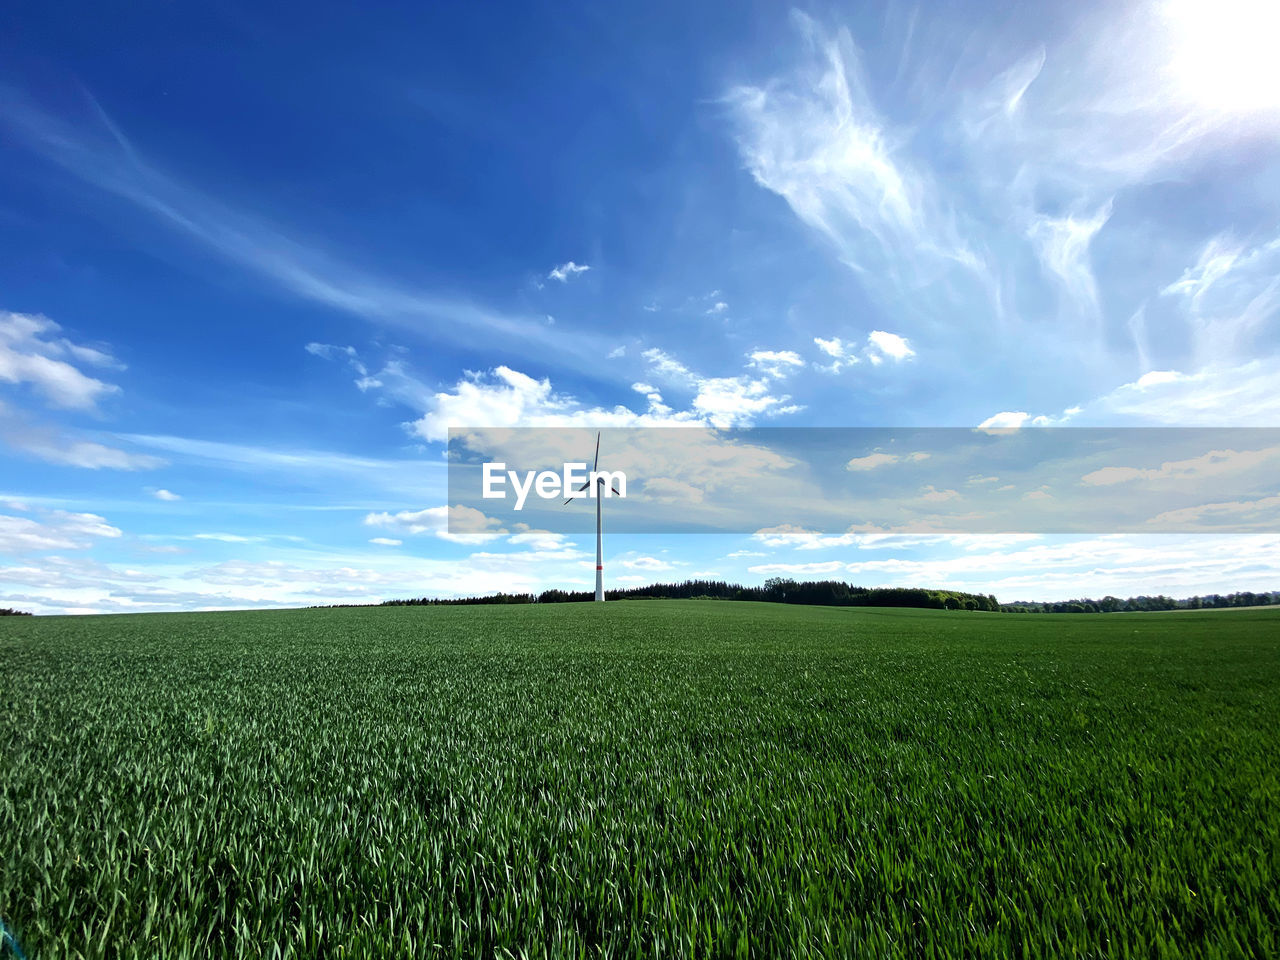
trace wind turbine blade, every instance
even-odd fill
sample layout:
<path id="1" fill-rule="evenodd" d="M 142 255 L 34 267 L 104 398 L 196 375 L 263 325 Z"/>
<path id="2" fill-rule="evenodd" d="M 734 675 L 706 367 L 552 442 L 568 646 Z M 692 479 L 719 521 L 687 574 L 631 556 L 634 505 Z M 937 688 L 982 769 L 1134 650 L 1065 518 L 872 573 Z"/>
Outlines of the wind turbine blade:
<path id="1" fill-rule="evenodd" d="M 597 443 L 595 453 L 595 457 L 593 465 L 593 472 L 598 468 L 599 450 L 601 434 L 602 433 L 598 432 L 597 439 Z"/>
<path id="2" fill-rule="evenodd" d="M 615 495 L 622 496 L 620 492 L 621 491 L 618 491 L 616 487 L 611 487 L 612 491 Z"/>
<path id="3" fill-rule="evenodd" d="M 565 502 L 566 505 L 572 501 L 578 494 L 588 489 L 590 485 L 590 480 L 576 490 Z"/>

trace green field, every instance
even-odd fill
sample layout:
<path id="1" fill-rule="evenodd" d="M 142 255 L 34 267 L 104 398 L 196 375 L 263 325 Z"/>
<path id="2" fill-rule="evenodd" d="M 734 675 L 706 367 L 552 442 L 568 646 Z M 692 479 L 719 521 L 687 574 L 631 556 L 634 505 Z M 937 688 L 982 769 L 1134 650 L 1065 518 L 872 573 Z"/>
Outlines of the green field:
<path id="1" fill-rule="evenodd" d="M 4 704 L 0 720 L 0 913 L 31 957 L 736 956 L 1280 956 L 1280 610 L 1058 616 L 807 607 L 704 601 L 639 601 L 609 604 L 361 609 L 68 618 L 6 618 L 0 625 Z"/>

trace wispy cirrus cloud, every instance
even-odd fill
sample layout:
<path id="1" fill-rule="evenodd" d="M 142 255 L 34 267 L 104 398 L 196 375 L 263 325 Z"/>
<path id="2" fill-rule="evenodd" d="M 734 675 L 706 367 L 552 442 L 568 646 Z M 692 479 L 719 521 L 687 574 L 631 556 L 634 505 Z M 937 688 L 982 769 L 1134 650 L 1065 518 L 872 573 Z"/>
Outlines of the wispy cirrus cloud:
<path id="1" fill-rule="evenodd" d="M 872 102 L 855 43 L 847 30 L 826 31 L 810 16 L 793 10 L 792 22 L 805 44 L 806 56 L 794 71 L 757 85 L 740 85 L 728 90 L 724 98 L 734 123 L 739 150 L 749 172 L 761 186 L 781 196 L 800 219 L 823 234 L 849 265 L 860 271 L 887 271 L 899 281 L 914 285 L 948 263 L 981 273 L 986 271 L 975 251 L 960 237 L 951 212 L 938 195 L 931 175 L 912 161 L 900 150 L 902 135 L 891 128 Z"/>
<path id="2" fill-rule="evenodd" d="M 484 306 L 468 299 L 419 288 L 343 261 L 260 217 L 235 208 L 166 173 L 146 159 L 95 101 L 90 103 L 87 116 L 74 122 L 42 110 L 14 88 L 0 86 L 0 123 L 11 131 L 15 140 L 81 180 L 138 206 L 166 227 L 209 248 L 228 261 L 260 277 L 284 292 L 361 318 L 400 325 L 465 344 L 474 342 L 477 334 L 496 334 L 530 346 L 553 350 L 563 363 L 586 368 L 609 349 L 593 333 L 583 332 L 570 339 L 554 338 L 541 316 L 527 317 Z M 577 273 L 588 268 L 566 263 Z"/>
<path id="3" fill-rule="evenodd" d="M 1112 203 L 1108 199 L 1092 214 L 1055 217 L 1042 214 L 1033 214 L 1027 233 L 1034 246 L 1043 269 L 1055 281 L 1074 308 L 1074 317 L 1097 321 L 1100 308 L 1098 288 L 1090 260 L 1090 244 L 1111 216 Z"/>

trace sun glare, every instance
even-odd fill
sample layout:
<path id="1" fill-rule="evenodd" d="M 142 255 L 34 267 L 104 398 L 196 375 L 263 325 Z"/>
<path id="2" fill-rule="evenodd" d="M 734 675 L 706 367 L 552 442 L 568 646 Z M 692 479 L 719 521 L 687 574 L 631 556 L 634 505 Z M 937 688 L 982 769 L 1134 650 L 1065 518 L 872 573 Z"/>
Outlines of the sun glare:
<path id="1" fill-rule="evenodd" d="M 1280 0 L 1165 0 L 1161 11 L 1171 35 L 1170 67 L 1173 81 L 1183 95 L 1207 109 L 1231 113 L 1280 112 Z"/>

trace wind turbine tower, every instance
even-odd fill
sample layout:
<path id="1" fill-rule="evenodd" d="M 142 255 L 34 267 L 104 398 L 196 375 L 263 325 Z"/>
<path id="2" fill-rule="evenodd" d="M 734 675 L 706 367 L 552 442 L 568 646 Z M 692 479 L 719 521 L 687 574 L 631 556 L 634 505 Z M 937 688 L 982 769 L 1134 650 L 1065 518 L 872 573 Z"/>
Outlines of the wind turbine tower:
<path id="1" fill-rule="evenodd" d="M 589 489 L 594 481 L 596 488 L 593 492 L 596 510 L 596 556 L 595 579 L 595 602 L 604 602 L 602 539 L 602 501 L 604 494 L 603 488 L 611 489 L 614 494 L 620 495 L 616 488 L 608 487 L 605 478 L 597 475 L 598 470 L 600 439 L 601 435 L 598 431 L 595 455 L 591 473 L 587 481 L 565 500 L 566 505 L 580 494 Z"/>

